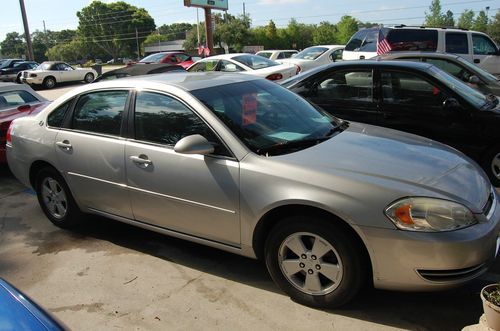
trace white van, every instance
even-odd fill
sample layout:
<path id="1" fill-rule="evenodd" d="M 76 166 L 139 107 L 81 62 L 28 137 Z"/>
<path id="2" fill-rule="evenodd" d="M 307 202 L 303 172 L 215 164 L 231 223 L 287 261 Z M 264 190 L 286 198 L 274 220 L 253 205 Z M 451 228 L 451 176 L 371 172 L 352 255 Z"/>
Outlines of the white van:
<path id="1" fill-rule="evenodd" d="M 457 29 L 437 28 L 415 27 L 408 27 L 403 25 L 390 28 L 374 28 L 364 29 L 359 31 L 353 35 L 347 44 L 343 53 L 343 60 L 368 59 L 377 55 L 377 43 L 379 30 L 384 35 L 391 48 L 391 52 L 398 51 L 428 51 L 432 52 L 436 51 L 456 54 L 484 69 L 495 75 L 500 76 L 500 52 L 497 46 L 488 35 L 480 32 Z"/>

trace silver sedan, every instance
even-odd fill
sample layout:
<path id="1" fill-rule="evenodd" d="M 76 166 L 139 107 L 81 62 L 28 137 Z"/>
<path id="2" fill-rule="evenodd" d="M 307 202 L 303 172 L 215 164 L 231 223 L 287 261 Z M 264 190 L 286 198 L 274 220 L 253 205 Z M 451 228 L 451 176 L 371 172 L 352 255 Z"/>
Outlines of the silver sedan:
<path id="1" fill-rule="evenodd" d="M 276 284 L 298 302 L 315 307 L 336 307 L 350 301 L 367 282 L 378 288 L 406 290 L 444 289 L 461 284 L 482 274 L 497 254 L 500 213 L 498 198 L 482 170 L 463 154 L 431 140 L 383 128 L 346 122 L 328 115 L 291 92 L 266 80 L 245 75 L 209 73 L 193 74 L 180 73 L 119 80 L 83 86 L 60 98 L 37 115 L 15 120 L 9 129 L 7 147 L 8 164 L 18 179 L 36 190 L 41 208 L 52 223 L 63 228 L 85 225 L 87 212 L 264 261 Z"/>

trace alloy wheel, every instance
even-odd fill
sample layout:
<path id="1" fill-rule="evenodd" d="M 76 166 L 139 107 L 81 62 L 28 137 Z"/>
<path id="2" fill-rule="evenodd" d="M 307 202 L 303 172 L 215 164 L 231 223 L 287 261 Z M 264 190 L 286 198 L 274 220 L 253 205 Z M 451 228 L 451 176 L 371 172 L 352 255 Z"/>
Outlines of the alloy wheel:
<path id="1" fill-rule="evenodd" d="M 61 219 L 65 217 L 67 212 L 68 206 L 67 198 L 64 190 L 57 180 L 46 176 L 42 183 L 42 196 L 44 205 L 52 216 L 57 219 Z"/>
<path id="2" fill-rule="evenodd" d="M 327 240 L 316 234 L 305 232 L 299 232 L 288 236 L 282 243 L 278 252 L 278 262 L 281 270 L 286 279 L 296 288 L 304 293 L 312 295 L 325 295 L 332 292 L 340 285 L 343 275 L 343 265 L 338 253 L 332 245 Z"/>
<path id="3" fill-rule="evenodd" d="M 497 154 L 493 156 L 491 163 L 491 170 L 493 174 L 496 178 L 500 180 L 500 153 L 497 153 Z"/>

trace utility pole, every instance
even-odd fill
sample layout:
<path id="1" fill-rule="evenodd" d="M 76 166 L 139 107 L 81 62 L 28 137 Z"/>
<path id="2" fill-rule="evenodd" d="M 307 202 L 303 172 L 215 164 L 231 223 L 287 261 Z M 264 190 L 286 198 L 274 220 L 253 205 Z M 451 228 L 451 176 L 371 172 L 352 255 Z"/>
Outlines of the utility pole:
<path id="1" fill-rule="evenodd" d="M 25 37 L 27 45 L 28 55 L 28 60 L 34 61 L 34 55 L 33 50 L 29 28 L 26 13 L 24 2 L 24 0 L 19 0 L 20 4 L 25 34 Z"/>
<path id="2" fill-rule="evenodd" d="M 490 7 L 488 6 L 485 8 L 486 10 L 487 23 L 489 23 L 489 13 Z"/>
<path id="3" fill-rule="evenodd" d="M 209 8 L 204 8 L 205 14 L 206 37 L 206 42 L 211 54 L 213 54 L 214 50 L 213 40 L 212 21 L 211 9 Z"/>
<path id="4" fill-rule="evenodd" d="M 139 60 L 141 56 L 140 54 L 139 41 L 138 37 L 138 33 L 137 26 L 135 29 L 136 37 L 137 53 L 137 57 L 138 55 L 137 59 Z"/>
<path id="5" fill-rule="evenodd" d="M 197 44 L 199 48 L 200 45 L 200 35 L 199 18 L 199 12 L 198 8 L 196 8 L 197 20 Z"/>
<path id="6" fill-rule="evenodd" d="M 243 16 L 246 21 L 246 13 L 245 2 L 242 3 L 243 7 Z"/>

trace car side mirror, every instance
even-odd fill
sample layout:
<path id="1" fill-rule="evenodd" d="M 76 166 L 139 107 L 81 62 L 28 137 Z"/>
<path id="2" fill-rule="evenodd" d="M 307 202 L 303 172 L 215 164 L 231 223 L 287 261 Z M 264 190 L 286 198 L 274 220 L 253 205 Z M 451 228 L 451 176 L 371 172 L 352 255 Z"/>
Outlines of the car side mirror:
<path id="1" fill-rule="evenodd" d="M 469 78 L 469 83 L 472 84 L 476 85 L 480 83 L 480 79 L 476 76 L 475 75 L 471 75 Z"/>
<path id="2" fill-rule="evenodd" d="M 183 154 L 197 154 L 206 155 L 214 153 L 214 146 L 203 136 L 198 134 L 194 134 L 181 139 L 175 144 L 174 149 L 175 152 Z"/>
<path id="3" fill-rule="evenodd" d="M 459 102 L 454 98 L 450 97 L 451 98 L 447 98 L 443 103 L 443 109 L 448 110 L 457 110 L 461 108 L 461 106 Z"/>

